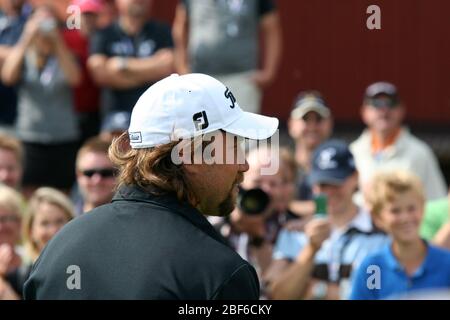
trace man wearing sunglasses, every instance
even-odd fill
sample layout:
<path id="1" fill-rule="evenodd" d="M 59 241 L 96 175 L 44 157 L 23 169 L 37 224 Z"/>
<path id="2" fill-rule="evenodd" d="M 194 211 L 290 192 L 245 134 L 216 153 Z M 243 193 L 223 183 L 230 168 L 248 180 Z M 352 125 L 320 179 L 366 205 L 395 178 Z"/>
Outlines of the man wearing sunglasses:
<path id="1" fill-rule="evenodd" d="M 360 186 L 364 192 L 369 191 L 370 179 L 377 170 L 392 170 L 401 169 L 413 172 L 420 178 L 425 188 L 428 200 L 444 197 L 447 193 L 443 176 L 440 170 L 438 162 L 432 150 L 427 144 L 411 134 L 407 128 L 403 126 L 406 110 L 400 100 L 397 88 L 393 84 L 386 82 L 377 82 L 366 88 L 361 114 L 367 129 L 362 134 L 351 146 L 351 150 L 355 157 L 356 165 L 360 174 Z"/>
<path id="2" fill-rule="evenodd" d="M 88 140 L 80 149 L 77 156 L 76 169 L 77 181 L 81 197 L 79 200 L 75 201 L 76 205 L 76 213 L 80 215 L 85 212 L 89 211 L 101 205 L 111 202 L 114 194 L 114 189 L 116 185 L 115 170 L 108 156 L 109 143 L 97 137 Z"/>

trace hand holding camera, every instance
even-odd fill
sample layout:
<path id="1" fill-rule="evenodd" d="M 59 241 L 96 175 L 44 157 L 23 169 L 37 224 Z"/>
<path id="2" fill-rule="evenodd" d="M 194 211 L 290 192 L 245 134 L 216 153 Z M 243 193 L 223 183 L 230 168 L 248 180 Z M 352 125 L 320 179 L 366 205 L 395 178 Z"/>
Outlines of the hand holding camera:
<path id="1" fill-rule="evenodd" d="M 24 27 L 23 36 L 27 42 L 31 42 L 31 41 L 39 32 L 40 34 L 50 36 L 56 33 L 57 29 L 57 22 L 55 18 L 49 14 L 44 10 L 38 10 L 31 16 Z"/>

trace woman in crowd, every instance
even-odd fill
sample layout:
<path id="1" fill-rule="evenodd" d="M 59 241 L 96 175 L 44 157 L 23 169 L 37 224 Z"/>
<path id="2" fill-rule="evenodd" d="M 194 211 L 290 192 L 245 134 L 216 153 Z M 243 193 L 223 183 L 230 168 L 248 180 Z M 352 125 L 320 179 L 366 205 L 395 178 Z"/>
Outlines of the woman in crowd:
<path id="1" fill-rule="evenodd" d="M 2 81 L 8 85 L 18 85 L 18 115 L 16 127 L 19 138 L 24 142 L 25 156 L 25 164 L 23 182 L 23 193 L 27 198 L 40 186 L 44 185 L 67 191 L 71 188 L 75 179 L 74 166 L 77 143 L 79 135 L 73 103 L 72 88 L 80 82 L 80 70 L 74 58 L 66 46 L 58 28 L 57 21 L 52 10 L 47 6 L 38 7 L 27 22 L 20 40 L 5 60 L 2 70 Z"/>
<path id="2" fill-rule="evenodd" d="M 10 285 L 15 292 L 8 291 L 10 295 L 3 297 L 9 299 L 16 299 L 20 297 L 23 285 L 27 278 L 31 270 L 32 263 L 34 263 L 45 246 L 62 227 L 74 217 L 74 209 L 72 203 L 66 195 L 55 189 L 47 187 L 43 187 L 36 190 L 30 199 L 28 206 L 25 212 L 23 224 L 24 252 L 24 258 L 22 264 L 11 271 L 5 277 Z"/>
<path id="3" fill-rule="evenodd" d="M 5 185 L 0 185 L 0 300 L 7 299 L 18 299 L 19 295 L 14 288 L 14 284 L 10 276 L 14 271 L 19 269 L 22 264 L 23 258 L 23 248 L 19 246 L 23 206 L 22 196 L 12 188 Z"/>

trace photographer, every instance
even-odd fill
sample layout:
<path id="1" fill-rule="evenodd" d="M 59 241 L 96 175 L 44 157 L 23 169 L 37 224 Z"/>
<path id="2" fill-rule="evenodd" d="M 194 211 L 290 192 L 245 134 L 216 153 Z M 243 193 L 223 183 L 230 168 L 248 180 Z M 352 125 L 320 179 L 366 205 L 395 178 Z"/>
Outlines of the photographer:
<path id="1" fill-rule="evenodd" d="M 79 132 L 73 105 L 72 88 L 80 82 L 80 69 L 65 44 L 58 28 L 56 18 L 49 6 L 38 7 L 26 24 L 20 40 L 5 60 L 2 71 L 2 79 L 5 84 L 12 85 L 18 84 L 18 115 L 16 129 L 20 139 L 24 142 L 25 158 L 25 165 L 23 187 L 24 194 L 29 197 L 37 187 L 44 185 L 67 191 L 71 188 L 75 179 L 74 170 L 75 156 Z"/>
<path id="2" fill-rule="evenodd" d="M 244 179 L 241 185 L 236 209 L 226 219 L 210 219 L 214 225 L 240 255 L 254 265 L 261 279 L 264 279 L 267 268 L 270 264 L 272 257 L 272 249 L 279 231 L 285 224 L 287 220 L 299 218 L 287 209 L 290 201 L 294 197 L 295 188 L 296 166 L 292 153 L 287 149 L 280 148 L 280 154 L 272 154 L 270 148 L 258 148 L 250 151 L 247 160 L 251 169 L 244 174 Z M 272 175 L 263 174 L 262 168 L 272 166 L 275 161 L 279 162 L 279 168 L 276 174 Z M 262 283 L 262 294 L 265 288 Z"/>

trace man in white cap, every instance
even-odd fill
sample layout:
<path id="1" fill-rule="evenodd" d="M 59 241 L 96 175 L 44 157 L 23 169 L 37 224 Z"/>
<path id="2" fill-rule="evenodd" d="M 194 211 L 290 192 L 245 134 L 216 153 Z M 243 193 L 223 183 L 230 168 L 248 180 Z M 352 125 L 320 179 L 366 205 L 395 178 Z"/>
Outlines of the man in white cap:
<path id="1" fill-rule="evenodd" d="M 311 168 L 312 155 L 317 147 L 331 136 L 333 129 L 333 121 L 331 111 L 327 105 L 321 93 L 317 91 L 303 91 L 296 97 L 288 122 L 288 126 L 289 134 L 294 141 L 295 145 L 295 159 L 298 167 L 297 188 L 296 200 L 292 201 L 290 209 L 297 214 L 301 216 L 309 215 L 313 213 L 315 209 L 313 200 L 312 186 L 309 175 Z"/>
<path id="2" fill-rule="evenodd" d="M 267 139 L 275 133 L 279 120 L 242 111 L 230 90 L 217 80 L 204 74 L 190 74 L 182 76 L 173 75 L 156 83 L 141 96 L 133 109 L 128 133 L 113 141 L 109 155 L 119 170 L 119 188 L 112 202 L 76 219 L 53 238 L 34 267 L 24 290 L 26 299 L 237 299 L 259 299 L 258 281 L 254 268 L 229 247 L 206 219 L 205 215 L 229 215 L 234 208 L 239 184 L 248 168 L 246 160 L 238 161 L 242 151 L 234 138 Z M 199 147 L 197 142 L 200 137 L 201 147 L 212 151 L 199 161 L 186 145 Z M 201 138 L 206 136 L 214 136 L 213 142 Z M 222 138 L 231 137 L 225 145 Z"/>

